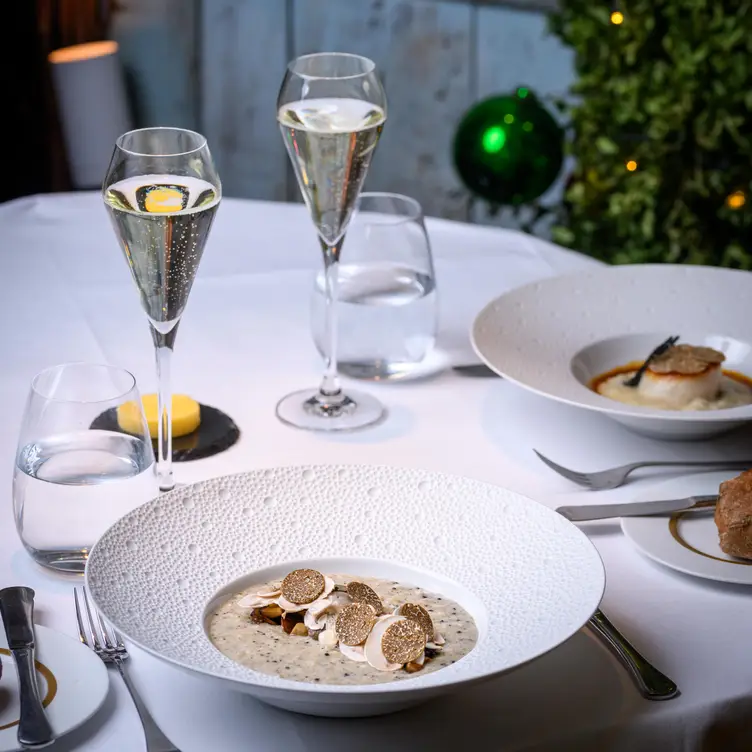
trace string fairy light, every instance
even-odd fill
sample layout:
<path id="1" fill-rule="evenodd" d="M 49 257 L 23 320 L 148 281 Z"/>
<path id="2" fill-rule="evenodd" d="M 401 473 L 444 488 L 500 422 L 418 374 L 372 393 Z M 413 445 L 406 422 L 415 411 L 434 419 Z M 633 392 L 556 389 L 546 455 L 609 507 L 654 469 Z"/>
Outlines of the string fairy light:
<path id="1" fill-rule="evenodd" d="M 728 195 L 725 202 L 728 207 L 733 210 L 739 209 L 745 205 L 746 201 L 746 196 L 744 192 L 740 190 L 738 190 Z"/>

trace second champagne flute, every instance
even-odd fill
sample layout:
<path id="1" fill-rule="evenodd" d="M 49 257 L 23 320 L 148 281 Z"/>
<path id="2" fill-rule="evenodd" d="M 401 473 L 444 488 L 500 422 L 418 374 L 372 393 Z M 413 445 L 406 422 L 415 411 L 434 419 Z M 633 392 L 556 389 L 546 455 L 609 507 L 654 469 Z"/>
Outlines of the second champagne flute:
<path id="1" fill-rule="evenodd" d="M 277 117 L 301 192 L 313 220 L 324 256 L 326 309 L 325 342 L 325 371 L 320 387 L 293 393 L 281 400 L 277 406 L 277 415 L 282 421 L 300 428 L 324 431 L 349 430 L 373 424 L 383 416 L 385 410 L 378 400 L 367 394 L 341 388 L 337 373 L 337 339 L 336 306 L 339 263 L 346 230 L 359 196 L 386 118 L 386 97 L 372 60 L 357 55 L 342 53 L 319 53 L 299 57 L 289 64 L 277 101 Z"/>
<path id="2" fill-rule="evenodd" d="M 170 363 L 179 321 L 184 311 L 221 196 L 221 185 L 205 137 L 195 132 L 177 128 L 147 128 L 126 133 L 118 139 L 108 170 L 103 189 L 104 199 L 149 321 L 156 352 L 158 383 L 158 438 L 157 471 L 160 490 L 167 491 L 174 487 L 172 467 L 172 399 L 170 379 Z"/>

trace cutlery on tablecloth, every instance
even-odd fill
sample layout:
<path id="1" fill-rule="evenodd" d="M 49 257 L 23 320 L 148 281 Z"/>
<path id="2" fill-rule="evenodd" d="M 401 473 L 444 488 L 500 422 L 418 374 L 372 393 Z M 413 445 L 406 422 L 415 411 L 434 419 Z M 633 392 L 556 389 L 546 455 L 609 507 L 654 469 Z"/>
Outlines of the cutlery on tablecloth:
<path id="1" fill-rule="evenodd" d="M 460 375 L 475 378 L 480 378 L 493 377 L 500 378 L 500 376 L 488 366 L 482 363 L 476 363 L 472 364 L 462 364 L 452 366 L 452 370 Z"/>
<path id="2" fill-rule="evenodd" d="M 533 448 L 538 458 L 558 474 L 579 485 L 594 490 L 608 490 L 616 488 L 622 485 L 630 473 L 637 469 L 647 467 L 696 467 L 726 469 L 746 469 L 752 467 L 752 460 L 692 461 L 648 461 L 632 463 L 600 471 L 590 472 L 578 472 L 562 466 L 554 462 Z"/>
<path id="3" fill-rule="evenodd" d="M 575 505 L 558 507 L 556 511 L 571 522 L 579 522 L 620 517 L 647 516 L 671 513 L 696 509 L 713 509 L 718 501 L 718 495 L 699 495 L 676 499 L 670 499 L 596 505 Z"/>
<path id="4" fill-rule="evenodd" d="M 607 618 L 599 608 L 588 622 L 588 626 L 595 635 L 601 640 L 627 670 L 634 681 L 641 695 L 646 699 L 654 701 L 668 700 L 678 696 L 680 692 L 675 682 L 661 672 L 643 657 Z"/>
<path id="5" fill-rule="evenodd" d="M 0 591 L 0 615 L 4 624 L 9 649 L 15 661 L 18 675 L 20 703 L 20 713 L 17 737 L 19 745 L 25 749 L 37 749 L 48 746 L 54 741 L 55 737 L 44 710 L 36 678 L 35 661 L 35 639 L 33 625 L 34 589 L 26 587 L 8 587 Z"/>
<path id="6" fill-rule="evenodd" d="M 588 621 L 587 626 L 606 646 L 625 668 L 633 679 L 641 695 L 646 699 L 654 701 L 667 700 L 680 695 L 679 690 L 675 682 L 661 672 L 642 656 L 609 620 L 599 608 Z M 555 510 L 560 513 L 566 506 Z M 628 505 L 610 505 L 614 506 L 630 506 Z M 579 509 L 575 507 L 569 509 Z"/>
<path id="7" fill-rule="evenodd" d="M 91 608 L 85 588 L 75 587 L 74 592 L 75 611 L 81 643 L 92 649 L 107 665 L 115 665 L 122 678 L 138 712 L 144 732 L 147 752 L 180 752 L 164 734 L 154 720 L 141 699 L 124 666 L 129 655 L 119 634 L 113 629 L 109 628 L 96 610 Z M 86 615 L 87 630 L 82 614 L 82 610 Z M 79 598 L 79 590 L 83 596 Z"/>

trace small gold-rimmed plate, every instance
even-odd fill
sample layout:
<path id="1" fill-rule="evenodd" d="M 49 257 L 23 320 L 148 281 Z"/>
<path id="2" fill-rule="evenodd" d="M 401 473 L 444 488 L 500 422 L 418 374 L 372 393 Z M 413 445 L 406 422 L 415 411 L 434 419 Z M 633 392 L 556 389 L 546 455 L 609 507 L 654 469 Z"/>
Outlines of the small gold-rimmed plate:
<path id="1" fill-rule="evenodd" d="M 727 556 L 719 547 L 717 528 L 713 518 L 713 508 L 705 510 L 680 512 L 672 514 L 643 517 L 622 518 L 621 525 L 625 536 L 646 556 L 674 570 L 701 578 L 730 583 L 752 585 L 752 562 Z M 691 495 L 716 494 L 721 482 L 735 476 L 739 472 L 730 470 L 682 476 L 652 487 L 634 500 L 680 498 Z"/>
<path id="2" fill-rule="evenodd" d="M 57 739 L 84 723 L 95 714 L 106 698 L 109 686 L 109 677 L 105 665 L 95 653 L 75 639 L 57 631 L 35 624 L 37 680 L 49 721 Z M 16 669 L 7 647 L 5 631 L 0 628 L 0 659 L 4 665 L 0 681 L 0 752 L 11 752 L 19 749 L 17 741 L 17 730 L 19 715 L 19 702 Z"/>

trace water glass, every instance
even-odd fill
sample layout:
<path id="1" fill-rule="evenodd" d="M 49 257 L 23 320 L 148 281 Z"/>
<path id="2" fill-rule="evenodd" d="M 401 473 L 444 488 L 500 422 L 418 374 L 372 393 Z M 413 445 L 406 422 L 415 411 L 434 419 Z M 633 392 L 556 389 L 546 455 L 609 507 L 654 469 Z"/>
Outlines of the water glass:
<path id="1" fill-rule="evenodd" d="M 396 380 L 414 373 L 431 350 L 435 341 L 438 311 L 434 270 L 430 244 L 419 202 L 406 196 L 390 193 L 363 193 L 349 228 L 342 252 L 338 280 L 338 370 L 345 375 L 361 379 Z M 312 308 L 312 331 L 317 349 L 323 354 L 325 339 L 325 279 L 322 271 L 315 280 Z"/>
<path id="2" fill-rule="evenodd" d="M 40 373 L 33 379 L 24 414 L 17 450 L 13 484 L 13 499 L 16 528 L 24 546 L 37 563 L 56 570 L 72 573 L 83 573 L 90 549 L 106 529 L 123 515 L 159 494 L 152 445 L 135 379 L 129 372 L 112 366 L 80 363 L 71 363 L 52 367 Z M 105 415 L 117 420 L 119 407 L 129 416 L 122 432 L 92 428 Z"/>

